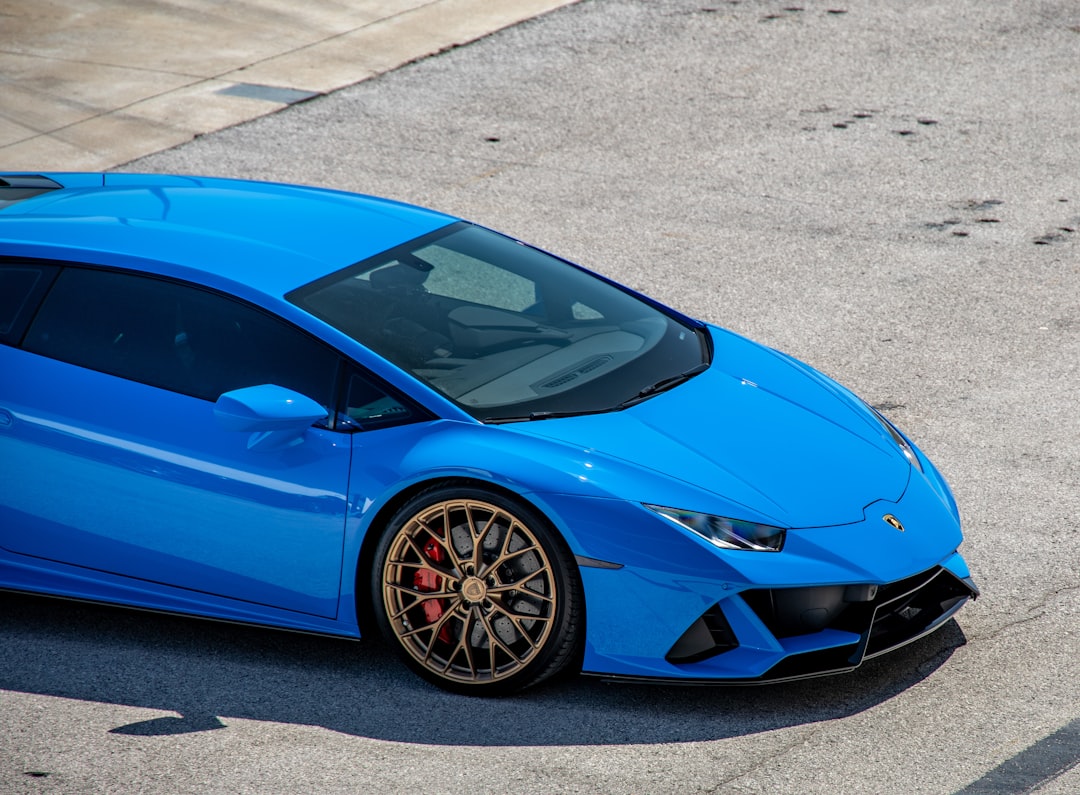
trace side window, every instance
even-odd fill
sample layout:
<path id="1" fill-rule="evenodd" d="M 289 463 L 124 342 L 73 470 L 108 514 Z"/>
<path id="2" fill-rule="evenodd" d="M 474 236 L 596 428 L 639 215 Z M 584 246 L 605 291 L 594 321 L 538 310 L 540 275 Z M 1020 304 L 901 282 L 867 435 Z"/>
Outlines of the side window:
<path id="1" fill-rule="evenodd" d="M 0 341 L 9 344 L 17 344 L 33 312 L 58 270 L 56 266 L 42 265 L 31 263 L 1 263 L 0 268 Z"/>
<path id="2" fill-rule="evenodd" d="M 370 430 L 415 422 L 426 418 L 425 412 L 413 406 L 404 399 L 397 398 L 387 389 L 379 385 L 370 377 L 355 372 L 348 379 L 345 410 L 345 416 L 341 418 L 341 426 Z"/>
<path id="3" fill-rule="evenodd" d="M 26 335 L 23 347 L 29 351 L 98 371 L 211 401 L 228 391 L 243 387 L 272 383 L 295 390 L 329 407 L 332 402 L 339 358 L 336 353 L 296 329 L 248 305 L 208 291 L 155 278 L 69 266 L 59 276 Z"/>

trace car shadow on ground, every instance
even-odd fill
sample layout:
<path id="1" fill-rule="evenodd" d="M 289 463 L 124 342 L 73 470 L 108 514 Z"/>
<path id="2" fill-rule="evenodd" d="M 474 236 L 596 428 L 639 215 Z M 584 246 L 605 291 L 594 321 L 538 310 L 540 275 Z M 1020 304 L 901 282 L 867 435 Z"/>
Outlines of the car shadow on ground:
<path id="1" fill-rule="evenodd" d="M 0 689 L 161 710 L 170 714 L 110 729 L 114 734 L 165 735 L 222 729 L 234 718 L 318 726 L 353 735 L 398 742 L 470 746 L 519 746 L 667 743 L 721 739 L 844 717 L 881 703 L 930 675 L 967 641 L 954 620 L 932 636 L 843 676 L 758 687 L 687 688 L 649 685 L 608 684 L 593 677 L 571 677 L 506 699 L 455 696 L 429 686 L 401 667 L 389 649 L 374 641 L 350 641 L 121 609 L 20 594 L 0 593 Z"/>

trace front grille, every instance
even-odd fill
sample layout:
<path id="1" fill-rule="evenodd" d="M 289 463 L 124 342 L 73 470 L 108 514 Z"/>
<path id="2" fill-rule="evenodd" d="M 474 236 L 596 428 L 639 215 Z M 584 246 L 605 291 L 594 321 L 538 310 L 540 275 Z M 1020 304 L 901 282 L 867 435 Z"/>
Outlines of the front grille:
<path id="1" fill-rule="evenodd" d="M 819 587 L 771 589 L 760 589 L 743 592 L 742 597 L 760 619 L 777 638 L 785 638 L 819 631 L 833 626 L 850 605 L 844 600 L 845 585 Z"/>
<path id="2" fill-rule="evenodd" d="M 754 589 L 740 595 L 776 638 L 786 638 L 834 628 L 859 635 L 859 642 L 841 648 L 790 655 L 762 677 L 772 679 L 805 676 L 856 667 L 864 660 L 884 653 L 924 636 L 944 623 L 967 599 L 977 595 L 977 591 L 946 569 L 937 567 L 901 580 L 876 587 L 872 584 L 785 589 Z"/>
<path id="3" fill-rule="evenodd" d="M 966 584 L 944 569 L 938 569 L 933 577 L 924 582 L 906 590 L 894 589 L 890 591 L 890 598 L 880 602 L 875 610 L 866 645 L 864 658 L 876 656 L 920 637 L 942 622 L 974 594 Z"/>

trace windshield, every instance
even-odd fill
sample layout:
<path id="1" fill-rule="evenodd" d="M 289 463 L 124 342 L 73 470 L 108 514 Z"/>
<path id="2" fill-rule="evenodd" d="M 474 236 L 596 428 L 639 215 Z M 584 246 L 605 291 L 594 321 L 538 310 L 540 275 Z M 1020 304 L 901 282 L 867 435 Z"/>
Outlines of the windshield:
<path id="1" fill-rule="evenodd" d="M 610 410 L 674 384 L 709 360 L 706 332 L 667 314 L 645 301 L 565 261 L 485 229 L 459 222 L 338 272 L 290 293 L 288 298 L 450 398 L 480 420 L 499 421 Z"/>

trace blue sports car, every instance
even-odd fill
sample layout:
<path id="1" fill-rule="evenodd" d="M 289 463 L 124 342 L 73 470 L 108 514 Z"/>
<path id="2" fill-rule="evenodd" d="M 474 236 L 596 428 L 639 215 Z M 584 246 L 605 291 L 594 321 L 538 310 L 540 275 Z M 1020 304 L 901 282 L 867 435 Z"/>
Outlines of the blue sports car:
<path id="1" fill-rule="evenodd" d="M 182 176 L 57 173 L 0 175 L 0 587 L 350 637 L 380 632 L 410 668 L 438 686 L 465 693 L 502 695 L 574 669 L 608 678 L 692 683 L 767 682 L 846 671 L 940 628 L 977 590 L 962 557 L 958 508 L 937 469 L 889 420 L 829 378 L 783 354 L 686 316 L 596 274 L 482 227 L 410 205 L 324 189 Z"/>

